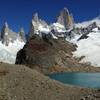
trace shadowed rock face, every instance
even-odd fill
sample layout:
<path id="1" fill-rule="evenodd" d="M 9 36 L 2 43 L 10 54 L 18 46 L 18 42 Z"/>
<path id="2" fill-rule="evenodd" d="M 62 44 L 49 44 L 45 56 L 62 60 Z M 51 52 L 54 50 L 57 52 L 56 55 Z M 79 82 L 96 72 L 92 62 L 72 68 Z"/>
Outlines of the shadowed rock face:
<path id="1" fill-rule="evenodd" d="M 49 39 L 45 37 L 43 38 L 38 37 L 40 36 L 34 35 L 26 44 L 23 49 L 18 52 L 16 60 L 16 64 L 24 64 L 29 65 L 32 69 L 34 64 L 34 66 L 40 66 L 38 67 L 42 70 L 46 70 L 51 67 L 54 66 L 58 65 L 64 67 L 69 65 L 70 66 L 72 65 L 70 61 L 67 62 L 68 59 L 66 59 L 67 55 L 66 57 L 67 53 L 71 56 L 72 55 L 71 52 L 75 50 L 75 45 L 72 44 L 65 41 L 66 40 L 61 39 L 55 40 L 51 38 L 49 38 Z"/>
<path id="2" fill-rule="evenodd" d="M 43 73 L 57 72 L 70 71 L 89 71 L 89 70 L 93 71 L 92 69 L 93 67 L 87 64 L 80 64 L 79 61 L 81 60 L 73 58 L 72 52 L 76 50 L 76 45 L 70 43 L 61 38 L 57 39 L 48 38 L 48 36 L 45 36 L 42 38 L 37 35 L 33 35 L 26 44 L 23 49 L 20 50 L 17 54 L 16 60 L 16 64 L 22 64 L 26 65 L 31 68 L 33 69 L 37 69 L 39 71 Z"/>

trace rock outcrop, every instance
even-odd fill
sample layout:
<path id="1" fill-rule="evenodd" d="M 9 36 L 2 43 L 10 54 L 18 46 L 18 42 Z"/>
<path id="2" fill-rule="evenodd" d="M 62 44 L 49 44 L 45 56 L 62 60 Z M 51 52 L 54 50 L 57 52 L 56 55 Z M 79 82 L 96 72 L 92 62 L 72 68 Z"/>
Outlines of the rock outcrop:
<path id="1" fill-rule="evenodd" d="M 37 35 L 34 35 L 26 44 L 23 49 L 19 51 L 17 55 L 16 64 L 25 64 L 30 66 L 31 68 L 34 64 L 34 66 L 38 66 L 42 69 L 40 70 L 46 70 L 51 67 L 56 66 L 56 65 L 64 67 L 67 66 L 73 66 L 73 63 L 69 61 L 68 63 L 66 56 L 67 52 L 71 57 L 71 51 L 74 51 L 75 50 L 75 46 L 74 45 L 67 42 L 63 39 L 60 39 L 56 40 L 49 37 L 48 39 L 48 35 L 45 35 L 45 33 L 43 38 L 41 38 Z"/>

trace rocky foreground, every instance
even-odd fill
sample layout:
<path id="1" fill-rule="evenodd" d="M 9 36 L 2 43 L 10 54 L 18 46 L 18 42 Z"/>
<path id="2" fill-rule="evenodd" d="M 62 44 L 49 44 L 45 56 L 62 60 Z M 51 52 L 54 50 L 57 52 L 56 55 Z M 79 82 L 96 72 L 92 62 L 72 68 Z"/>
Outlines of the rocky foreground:
<path id="1" fill-rule="evenodd" d="M 91 95 L 97 92 L 96 91 L 96 90 L 84 88 L 76 87 L 68 85 L 65 85 L 61 83 L 51 79 L 43 75 L 35 70 L 31 70 L 30 68 L 20 65 L 14 65 L 2 64 L 1 62 L 0 67 L 0 100 L 82 100 L 82 98 L 89 96 L 87 95 Z M 98 99 L 92 99 L 95 100 L 100 100 Z"/>

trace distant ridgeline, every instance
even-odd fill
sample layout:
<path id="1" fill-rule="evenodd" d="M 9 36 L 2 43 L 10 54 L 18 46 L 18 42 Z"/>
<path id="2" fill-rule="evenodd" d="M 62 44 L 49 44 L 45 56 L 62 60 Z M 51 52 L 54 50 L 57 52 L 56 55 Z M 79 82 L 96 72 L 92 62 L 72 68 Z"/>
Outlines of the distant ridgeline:
<path id="1" fill-rule="evenodd" d="M 7 22 L 6 21 L 1 31 L 0 36 L 0 41 L 3 41 L 1 42 L 7 46 L 10 44 L 8 43 L 13 43 L 14 41 L 18 39 L 18 40 L 22 42 L 26 42 L 26 39 L 24 30 L 22 27 L 18 33 L 15 32 L 10 29 Z"/>
<path id="2" fill-rule="evenodd" d="M 38 15 L 38 13 L 36 13 L 34 14 L 31 22 L 30 27 L 28 34 L 25 34 L 24 30 L 22 27 L 18 33 L 17 33 L 11 30 L 8 25 L 7 23 L 7 21 L 4 25 L 1 31 L 0 37 L 0 41 L 1 40 L 3 44 L 7 45 L 11 42 L 15 42 L 13 41 L 17 39 L 24 42 L 25 42 L 31 37 L 35 34 L 36 34 L 41 37 L 45 37 L 45 36 L 49 38 L 57 39 L 59 38 L 63 38 L 69 41 L 75 39 L 76 35 L 78 38 L 77 40 L 81 40 L 79 39 L 88 37 L 85 35 L 92 31 L 92 29 L 97 27 L 99 28 L 98 24 L 97 26 L 98 21 L 96 20 L 91 21 L 86 25 L 85 25 L 82 23 L 75 24 L 74 19 L 72 15 L 73 14 L 70 14 L 67 8 L 63 8 L 65 9 L 61 10 L 56 19 L 56 22 L 53 23 L 49 25 L 45 21 L 40 19 Z M 85 34 L 81 37 L 80 38 L 80 34 Z M 84 26 L 86 27 L 83 27 Z"/>

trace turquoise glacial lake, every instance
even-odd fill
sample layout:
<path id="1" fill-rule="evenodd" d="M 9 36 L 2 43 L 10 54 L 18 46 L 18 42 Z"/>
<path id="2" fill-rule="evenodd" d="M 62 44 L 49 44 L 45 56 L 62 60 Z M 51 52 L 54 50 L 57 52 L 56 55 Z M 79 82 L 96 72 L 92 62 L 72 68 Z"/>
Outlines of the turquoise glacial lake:
<path id="1" fill-rule="evenodd" d="M 57 73 L 55 74 L 50 74 L 49 76 L 50 78 L 61 82 L 67 84 L 79 86 L 83 87 L 94 88 L 100 88 L 100 73 Z"/>

